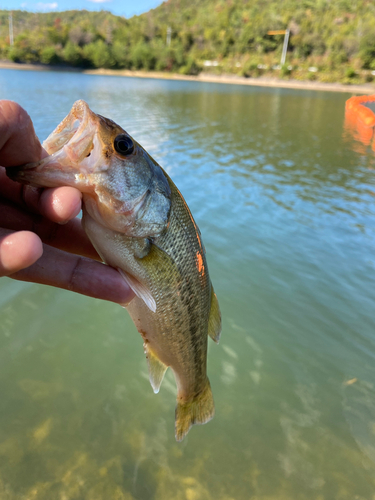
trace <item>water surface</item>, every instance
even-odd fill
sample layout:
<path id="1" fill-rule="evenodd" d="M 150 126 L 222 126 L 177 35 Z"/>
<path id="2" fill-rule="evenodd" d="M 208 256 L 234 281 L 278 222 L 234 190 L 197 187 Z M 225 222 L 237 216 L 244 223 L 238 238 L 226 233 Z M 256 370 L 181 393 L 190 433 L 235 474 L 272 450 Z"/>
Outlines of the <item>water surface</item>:
<path id="1" fill-rule="evenodd" d="M 174 440 L 175 382 L 169 372 L 157 397 L 149 385 L 141 339 L 126 312 L 118 306 L 39 285 L 0 280 L 0 499 L 224 500 L 292 500 L 373 499 L 375 492 L 375 294 L 374 153 L 359 154 L 343 135 L 344 104 L 349 95 L 308 91 L 56 73 L 0 71 L 1 97 L 17 100 L 33 118 L 38 136 L 44 139 L 67 113 L 76 99 L 85 99 L 93 110 L 115 120 L 140 142 L 169 173 L 185 197 L 201 229 L 208 256 L 210 271 L 223 313 L 223 338 L 218 346 L 209 341 L 208 371 L 216 403 L 216 417 L 207 425 L 194 427 L 181 445 Z"/>

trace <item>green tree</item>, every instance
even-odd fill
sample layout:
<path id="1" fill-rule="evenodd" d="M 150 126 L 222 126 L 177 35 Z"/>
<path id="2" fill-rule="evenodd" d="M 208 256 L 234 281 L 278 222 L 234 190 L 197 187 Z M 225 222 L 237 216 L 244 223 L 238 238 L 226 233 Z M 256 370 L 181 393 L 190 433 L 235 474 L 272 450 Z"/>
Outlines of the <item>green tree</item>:
<path id="1" fill-rule="evenodd" d="M 106 68 L 110 68 L 115 66 L 116 62 L 107 44 L 102 40 L 97 40 L 97 41 L 84 46 L 83 49 L 83 54 L 85 58 L 91 62 L 94 67 L 99 68 L 101 67 Z"/>
<path id="2" fill-rule="evenodd" d="M 74 66 L 78 66 L 82 65 L 83 61 L 82 52 L 78 45 L 76 45 L 70 41 L 68 41 L 63 50 L 63 57 L 66 62 L 70 65 Z"/>
<path id="3" fill-rule="evenodd" d="M 155 69 L 156 62 L 156 58 L 153 50 L 150 44 L 143 42 L 139 42 L 130 50 L 130 59 L 132 66 L 136 69 L 141 69 L 150 70 Z"/>
<path id="4" fill-rule="evenodd" d="M 359 53 L 362 64 L 364 68 L 368 69 L 372 68 L 373 64 L 375 61 L 375 31 L 374 33 L 370 33 L 363 37 L 360 42 L 360 49 Z"/>
<path id="5" fill-rule="evenodd" d="M 59 55 L 56 50 L 56 48 L 52 46 L 49 46 L 41 50 L 40 57 L 40 61 L 44 64 L 48 64 L 55 65 L 62 61 Z"/>

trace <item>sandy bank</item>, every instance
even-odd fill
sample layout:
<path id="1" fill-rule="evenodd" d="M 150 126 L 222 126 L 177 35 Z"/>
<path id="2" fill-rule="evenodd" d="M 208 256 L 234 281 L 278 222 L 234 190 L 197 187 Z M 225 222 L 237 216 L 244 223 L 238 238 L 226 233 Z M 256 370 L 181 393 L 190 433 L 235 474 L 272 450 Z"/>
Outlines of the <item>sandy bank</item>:
<path id="1" fill-rule="evenodd" d="M 174 80 L 191 81 L 228 84 L 257 86 L 298 89 L 338 92 L 346 92 L 352 94 L 370 94 L 375 93 L 375 86 L 371 84 L 363 85 L 346 85 L 338 83 L 328 83 L 293 80 L 286 80 L 274 78 L 247 78 L 234 75 L 214 75 L 202 73 L 197 76 L 182 75 L 174 73 L 121 70 L 98 69 L 92 70 L 84 70 L 70 67 L 56 66 L 51 66 L 39 64 L 23 64 L 4 61 L 0 61 L 0 69 L 34 70 L 35 71 L 62 71 L 77 72 L 95 75 L 106 75 L 126 77 L 151 78 L 157 79 Z"/>

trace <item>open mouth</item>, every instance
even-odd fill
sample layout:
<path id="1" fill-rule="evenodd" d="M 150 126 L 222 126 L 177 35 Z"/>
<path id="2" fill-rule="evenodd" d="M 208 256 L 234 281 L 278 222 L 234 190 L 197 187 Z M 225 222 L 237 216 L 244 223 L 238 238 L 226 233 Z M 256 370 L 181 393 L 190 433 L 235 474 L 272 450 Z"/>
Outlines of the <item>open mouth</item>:
<path id="1" fill-rule="evenodd" d="M 94 124 L 96 120 L 96 116 L 91 111 L 88 106 L 82 99 L 75 102 L 70 112 L 49 136 L 44 142 L 43 146 L 47 153 L 51 155 L 55 154 L 63 149 L 73 150 L 75 154 L 68 154 L 69 157 L 73 156 L 72 160 L 80 160 L 89 155 L 92 145 L 92 140 Z"/>
<path id="2" fill-rule="evenodd" d="M 93 153 L 96 141 L 97 117 L 83 100 L 75 102 L 70 112 L 44 142 L 43 146 L 49 156 L 38 162 L 7 168 L 7 175 L 13 180 L 41 187 L 56 187 L 66 185 L 78 187 L 84 175 L 90 173 L 94 167 L 97 159 Z"/>

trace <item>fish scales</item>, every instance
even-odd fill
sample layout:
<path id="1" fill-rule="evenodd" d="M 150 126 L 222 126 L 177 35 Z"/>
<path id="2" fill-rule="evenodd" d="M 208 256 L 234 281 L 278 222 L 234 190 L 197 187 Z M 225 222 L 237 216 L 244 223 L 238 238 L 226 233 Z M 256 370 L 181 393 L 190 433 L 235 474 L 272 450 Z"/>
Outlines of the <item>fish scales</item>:
<path id="1" fill-rule="evenodd" d="M 178 441 L 182 440 L 192 425 L 208 422 L 214 416 L 214 405 L 207 373 L 207 336 L 218 342 L 221 329 L 220 309 L 209 276 L 205 252 L 199 230 L 185 201 L 171 179 L 147 152 L 119 126 L 109 119 L 93 113 L 84 101 L 77 101 L 69 114 L 43 144 L 49 156 L 39 162 L 6 169 L 12 180 L 43 187 L 74 186 L 83 193 L 83 226 L 92 243 L 105 263 L 117 269 L 137 295 L 126 307 L 142 337 L 149 369 L 150 381 L 154 391 L 158 393 L 166 368 L 171 367 L 177 383 L 177 404 L 175 414 L 175 436 Z"/>
<path id="2" fill-rule="evenodd" d="M 190 365 L 194 363 L 194 379 L 191 383 L 191 394 L 199 393 L 202 383 L 206 378 L 207 334 L 206 336 L 210 301 L 210 281 L 206 263 L 206 259 L 195 229 L 195 224 L 179 192 L 171 184 L 172 198 L 170 224 L 166 233 L 156 240 L 157 245 L 163 249 L 173 260 L 176 264 L 180 274 L 184 279 L 179 282 L 177 291 L 171 288 L 169 279 L 165 281 L 165 287 L 161 294 L 156 271 L 154 276 L 150 276 L 149 286 L 151 290 L 157 297 L 157 310 L 162 310 L 161 314 L 154 313 L 147 308 L 141 307 L 144 303 L 140 300 L 133 301 L 129 308 L 132 315 L 136 315 L 136 306 L 142 308 L 142 318 L 150 315 L 154 316 L 153 329 L 158 337 L 155 349 L 162 362 L 166 357 L 163 351 L 165 342 L 174 349 L 176 360 L 176 372 L 184 371 L 186 378 L 191 372 Z M 196 253 L 202 255 L 204 266 L 201 273 L 196 272 Z M 141 329 L 148 331 L 142 325 L 140 320 Z M 186 248 L 191 249 L 187 255 Z"/>

